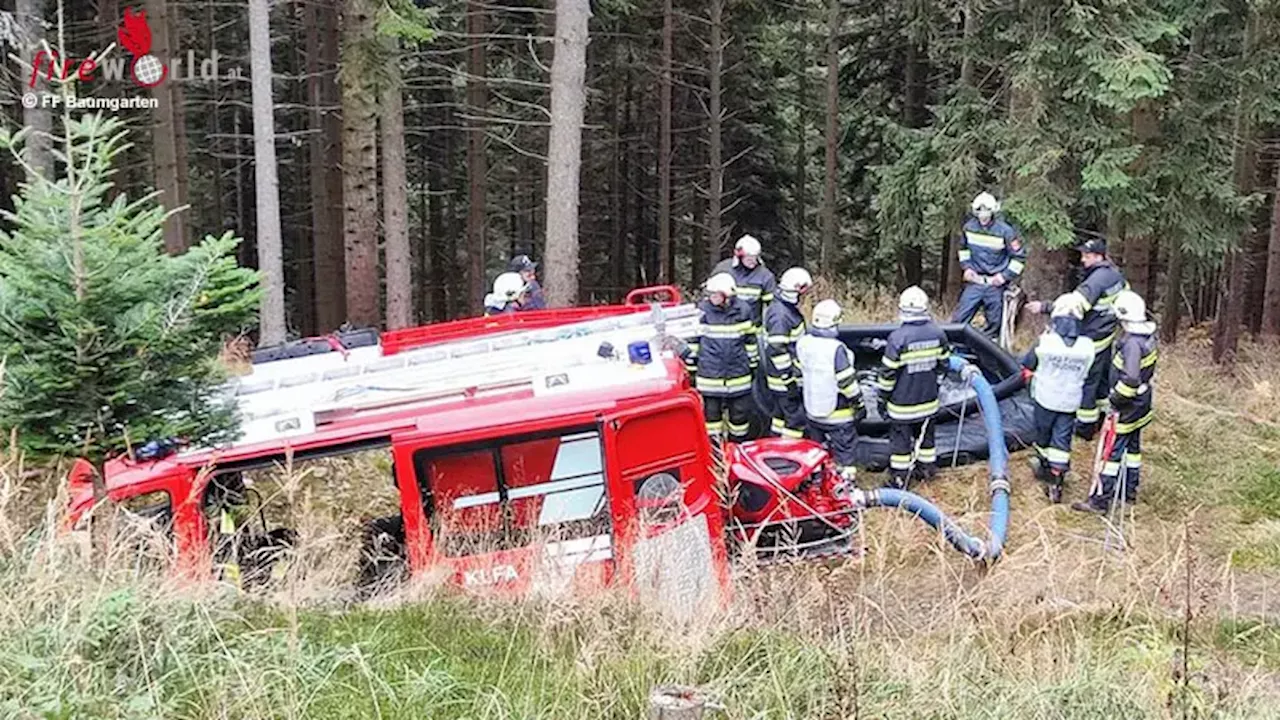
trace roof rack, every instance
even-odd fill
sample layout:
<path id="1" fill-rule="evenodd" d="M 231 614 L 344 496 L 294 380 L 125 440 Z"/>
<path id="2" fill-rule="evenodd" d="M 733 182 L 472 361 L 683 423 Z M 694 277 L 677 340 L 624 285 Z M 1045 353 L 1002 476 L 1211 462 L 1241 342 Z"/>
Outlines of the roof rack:
<path id="1" fill-rule="evenodd" d="M 275 360 L 255 365 L 251 374 L 237 378 L 224 389 L 237 402 L 243 418 L 242 435 L 235 445 L 262 443 L 313 433 L 327 424 L 364 415 L 380 415 L 398 407 L 422 405 L 528 389 L 539 395 L 636 382 L 649 376 L 660 377 L 667 372 L 660 362 L 637 366 L 628 360 L 628 346 L 639 341 L 649 343 L 652 357 L 662 354 L 662 336 L 685 338 L 695 335 L 698 315 L 695 305 L 652 306 L 648 312 L 640 311 L 550 327 L 515 331 L 385 352 L 381 344 Z M 599 351 L 606 342 L 614 351 L 602 358 Z"/>

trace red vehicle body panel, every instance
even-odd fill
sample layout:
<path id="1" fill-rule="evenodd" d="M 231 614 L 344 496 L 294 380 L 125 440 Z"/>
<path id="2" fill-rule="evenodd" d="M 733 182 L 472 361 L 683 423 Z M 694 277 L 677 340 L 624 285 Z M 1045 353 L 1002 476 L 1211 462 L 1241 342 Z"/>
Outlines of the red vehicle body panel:
<path id="1" fill-rule="evenodd" d="M 683 523 L 706 522 L 716 584 L 727 591 L 728 571 L 722 514 L 710 469 L 710 444 L 702 428 L 701 401 L 678 360 L 665 358 L 663 375 L 622 384 L 538 397 L 528 388 L 446 401 L 424 401 L 338 419 L 309 434 L 281 440 L 193 452 L 153 461 L 111 460 L 105 468 L 108 495 L 117 502 L 156 491 L 169 494 L 179 571 L 205 577 L 211 568 L 210 530 L 201 504 L 209 477 L 218 470 L 258 467 L 289 459 L 390 445 L 396 472 L 409 569 L 416 573 L 444 569 L 456 583 L 478 590 L 523 594 L 535 588 L 539 566 L 560 566 L 573 586 L 592 586 L 634 579 L 636 544 Z M 585 319 L 646 310 L 645 305 L 542 311 L 467 320 L 387 333 L 382 340 L 384 354 L 464 337 L 565 324 Z M 592 497 L 598 502 L 593 518 L 607 521 L 607 553 L 599 536 L 451 554 L 435 540 L 442 523 L 465 532 L 495 531 L 508 515 L 518 526 L 587 524 L 588 517 L 544 523 L 581 510 Z M 635 496 L 637 483 L 659 471 L 677 475 L 682 484 L 682 516 L 656 526 L 643 524 Z M 93 504 L 92 469 L 82 461 L 70 476 L 69 524 L 74 527 Z M 581 459 L 589 444 L 598 445 L 599 464 L 576 474 L 559 469 L 563 456 Z M 424 493 L 437 510 L 447 505 L 449 513 L 426 514 Z M 668 292 L 660 288 L 640 291 L 648 294 Z"/>

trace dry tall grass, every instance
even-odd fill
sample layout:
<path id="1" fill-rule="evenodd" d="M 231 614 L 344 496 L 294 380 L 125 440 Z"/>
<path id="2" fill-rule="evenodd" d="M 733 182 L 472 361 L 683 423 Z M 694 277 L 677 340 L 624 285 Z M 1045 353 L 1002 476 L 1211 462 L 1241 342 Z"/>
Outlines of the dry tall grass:
<path id="1" fill-rule="evenodd" d="M 1136 718 L 1189 717 L 1276 718 L 1280 714 L 1280 409 L 1269 394 L 1280 367 L 1268 348 L 1249 346 L 1235 378 L 1210 371 L 1194 331 L 1188 344 L 1164 351 L 1158 389 L 1159 420 L 1147 435 L 1143 498 L 1127 531 L 1127 550 L 1106 549 L 1104 522 L 1047 504 L 1018 455 L 1013 458 L 1014 510 L 1006 556 L 990 569 L 975 567 L 912 518 L 883 510 L 866 513 L 861 560 L 735 571 L 735 599 L 727 612 L 681 627 L 617 594 L 515 603 L 460 599 L 427 578 L 365 602 L 351 590 L 354 516 L 385 514 L 386 460 L 375 457 L 288 468 L 259 478 L 258 488 L 300 534 L 300 556 L 288 578 L 248 597 L 216 583 L 183 585 L 162 571 L 168 544 L 154 528 L 124 519 L 111 557 L 88 563 L 73 540 L 55 535 L 59 499 L 49 495 L 54 480 L 24 472 L 11 452 L 0 463 L 0 702 L 0 716 L 19 718 L 323 718 L 338 717 L 639 719 L 648 689 L 665 681 L 703 686 L 731 718 Z M 974 532 L 988 522 L 984 467 L 950 470 L 922 490 Z M 849 308 L 856 318 L 891 319 L 882 298 Z M 1090 448 L 1081 446 L 1070 494 L 1083 495 Z"/>

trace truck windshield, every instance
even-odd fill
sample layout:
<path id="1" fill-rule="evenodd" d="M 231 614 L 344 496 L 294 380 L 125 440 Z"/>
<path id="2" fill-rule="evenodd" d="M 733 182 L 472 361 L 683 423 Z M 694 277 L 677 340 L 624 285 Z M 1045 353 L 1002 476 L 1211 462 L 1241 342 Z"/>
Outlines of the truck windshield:
<path id="1" fill-rule="evenodd" d="M 611 527 L 599 433 L 593 429 L 513 439 L 464 448 L 426 449 L 415 454 L 415 466 L 432 521 L 433 534 L 446 556 L 456 557 L 518 548 L 540 543 L 598 537 L 607 540 Z"/>

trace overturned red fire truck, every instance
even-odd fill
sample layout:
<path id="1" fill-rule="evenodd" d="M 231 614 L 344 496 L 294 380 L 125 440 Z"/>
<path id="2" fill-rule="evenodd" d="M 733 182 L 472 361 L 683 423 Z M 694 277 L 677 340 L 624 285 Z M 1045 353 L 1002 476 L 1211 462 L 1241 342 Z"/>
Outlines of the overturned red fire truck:
<path id="1" fill-rule="evenodd" d="M 365 542 L 388 548 L 403 574 L 439 571 L 467 590 L 525 594 L 620 583 L 675 605 L 709 602 L 728 589 L 730 553 L 741 546 L 819 555 L 852 552 L 858 510 L 876 506 L 902 506 L 941 530 L 956 547 L 975 557 L 996 557 L 1004 533 L 994 517 L 991 543 L 967 536 L 928 502 L 907 492 L 857 490 L 840 481 L 825 450 L 810 441 L 772 439 L 727 446 L 719 459 L 703 429 L 701 401 L 670 345 L 697 332 L 697 311 L 672 288 L 636 290 L 623 305 L 533 312 L 464 320 L 384 333 L 354 332 L 257 351 L 251 373 L 235 379 L 227 389 L 244 418 L 240 440 L 219 448 L 177 448 L 116 459 L 106 464 L 106 486 L 113 501 L 158 496 L 157 519 L 171 533 L 179 570 L 205 576 L 215 568 L 220 504 L 230 502 L 225 480 L 255 469 L 381 448 L 389 449 L 399 504 L 397 514 L 371 522 Z M 1008 516 L 1003 437 L 993 394 L 982 413 L 996 415 L 992 444 L 993 498 Z M 76 526 L 93 506 L 91 468 L 81 463 L 71 475 L 69 524 Z M 255 537 L 237 547 L 280 554 L 291 541 L 289 529 L 269 527 L 262 521 L 236 530 Z M 361 576 L 368 581 L 386 575 L 370 547 Z M 966 405 L 984 398 L 961 398 L 956 404 L 962 424 Z"/>

